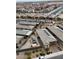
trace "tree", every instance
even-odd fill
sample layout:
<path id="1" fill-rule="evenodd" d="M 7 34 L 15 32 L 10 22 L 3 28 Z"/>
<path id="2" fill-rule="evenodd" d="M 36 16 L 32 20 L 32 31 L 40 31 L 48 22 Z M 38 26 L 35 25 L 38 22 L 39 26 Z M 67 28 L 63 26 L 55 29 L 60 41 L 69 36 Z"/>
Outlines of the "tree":
<path id="1" fill-rule="evenodd" d="M 32 59 L 31 56 L 28 56 L 27 59 Z"/>
<path id="2" fill-rule="evenodd" d="M 24 17 L 25 16 L 21 16 L 22 20 Z"/>
<path id="3" fill-rule="evenodd" d="M 27 53 L 27 59 L 32 59 L 31 56 L 31 52 Z"/>
<path id="4" fill-rule="evenodd" d="M 40 55 L 42 56 L 46 56 L 45 55 L 44 51 L 41 51 Z"/>
<path id="5" fill-rule="evenodd" d="M 40 56 L 38 55 L 37 53 L 36 57 Z"/>
<path id="6" fill-rule="evenodd" d="M 16 18 L 19 18 L 19 16 L 16 16 Z"/>
<path id="7" fill-rule="evenodd" d="M 49 49 L 49 48 L 47 48 L 46 50 L 48 53 Z"/>

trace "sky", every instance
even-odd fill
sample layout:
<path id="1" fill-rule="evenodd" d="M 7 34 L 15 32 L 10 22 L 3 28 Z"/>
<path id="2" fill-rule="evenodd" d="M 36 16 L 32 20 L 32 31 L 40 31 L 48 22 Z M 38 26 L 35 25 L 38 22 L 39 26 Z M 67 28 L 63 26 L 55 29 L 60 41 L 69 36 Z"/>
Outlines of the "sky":
<path id="1" fill-rule="evenodd" d="M 16 2 L 30 2 L 35 1 L 33 2 L 38 1 L 51 1 L 49 0 L 16 0 Z"/>

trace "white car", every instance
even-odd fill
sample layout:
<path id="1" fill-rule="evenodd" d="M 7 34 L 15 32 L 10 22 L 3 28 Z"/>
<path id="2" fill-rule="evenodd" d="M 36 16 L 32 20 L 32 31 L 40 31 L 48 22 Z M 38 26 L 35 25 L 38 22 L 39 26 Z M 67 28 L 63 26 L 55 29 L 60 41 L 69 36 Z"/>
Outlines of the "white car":
<path id="1" fill-rule="evenodd" d="M 39 59 L 47 59 L 43 56 L 40 56 Z"/>

